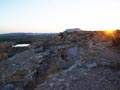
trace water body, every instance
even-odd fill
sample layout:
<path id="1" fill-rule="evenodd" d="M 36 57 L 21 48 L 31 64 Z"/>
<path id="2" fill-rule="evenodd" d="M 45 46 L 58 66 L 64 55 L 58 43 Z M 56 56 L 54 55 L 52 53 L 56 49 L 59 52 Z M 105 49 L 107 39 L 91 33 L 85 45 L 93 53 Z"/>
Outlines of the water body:
<path id="1" fill-rule="evenodd" d="M 11 46 L 13 47 L 29 47 L 31 45 L 29 44 L 17 44 L 15 45 Z"/>

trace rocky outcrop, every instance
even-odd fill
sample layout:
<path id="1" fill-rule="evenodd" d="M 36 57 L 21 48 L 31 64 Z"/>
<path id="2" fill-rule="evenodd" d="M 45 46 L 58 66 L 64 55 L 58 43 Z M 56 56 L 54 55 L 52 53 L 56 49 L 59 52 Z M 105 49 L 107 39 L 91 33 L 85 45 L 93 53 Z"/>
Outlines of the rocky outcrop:
<path id="1" fill-rule="evenodd" d="M 23 66 L 21 66 L 28 69 L 24 71 L 24 70 L 25 69 L 21 68 L 22 71 L 18 70 L 19 71 L 16 70 L 14 74 L 10 75 L 13 76 L 17 76 L 22 75 L 22 84 L 24 84 L 19 87 L 21 87 L 25 90 L 97 90 L 118 90 L 120 89 L 119 84 L 120 80 L 119 75 L 119 69 L 120 71 L 119 64 L 120 66 L 119 57 L 120 59 L 119 53 L 115 52 L 118 50 L 111 45 L 112 41 L 106 37 L 102 31 L 97 32 L 95 31 L 83 31 L 79 32 L 65 32 L 61 33 L 57 36 L 54 37 L 43 43 L 36 42 L 32 47 L 32 52 L 28 50 L 27 54 L 29 52 L 28 56 L 20 59 Z M 18 59 L 20 57 L 19 55 L 14 59 Z M 13 84 L 16 88 L 20 88 L 16 86 L 18 85 Z M 21 56 L 22 56 L 26 55 L 22 53 Z M 16 67 L 16 64 L 12 65 Z"/>
<path id="2" fill-rule="evenodd" d="M 70 32 L 68 33 L 75 32 L 80 32 L 82 30 L 78 28 L 74 28 L 72 29 L 66 29 L 65 32 Z"/>
<path id="3" fill-rule="evenodd" d="M 94 90 L 98 89 L 99 90 L 114 90 L 112 89 L 118 90 L 120 89 L 119 84 L 120 78 L 118 78 L 119 76 L 119 72 L 118 65 L 112 64 L 115 62 L 118 64 L 119 64 L 119 54 L 117 54 L 111 50 L 112 49 L 108 47 L 108 42 L 110 46 L 111 41 L 108 40 L 107 37 L 102 36 L 104 35 L 103 32 L 83 32 L 79 33 L 73 32 L 75 33 L 71 33 L 67 34 L 68 33 L 64 33 L 61 35 L 61 38 L 57 38 L 55 39 L 55 43 L 60 42 L 58 41 L 64 40 L 64 42 L 57 44 L 54 45 L 56 46 L 55 51 L 57 48 L 59 52 L 58 55 L 58 56 L 62 58 L 57 59 L 59 60 L 61 59 L 67 62 L 71 62 L 71 64 L 65 63 L 69 66 L 66 68 L 64 68 L 59 70 L 58 69 L 56 73 L 52 73 L 47 76 L 45 80 L 42 84 L 37 85 L 37 88 L 34 90 L 54 90 L 52 89 L 59 90 L 90 90 L 88 89 Z M 113 66 L 116 66 L 114 69 Z M 115 83 L 112 81 L 116 81 Z M 110 78 L 105 78 L 108 77 Z M 106 38 L 106 42 L 105 40 Z M 69 41 L 69 45 L 68 43 Z"/>

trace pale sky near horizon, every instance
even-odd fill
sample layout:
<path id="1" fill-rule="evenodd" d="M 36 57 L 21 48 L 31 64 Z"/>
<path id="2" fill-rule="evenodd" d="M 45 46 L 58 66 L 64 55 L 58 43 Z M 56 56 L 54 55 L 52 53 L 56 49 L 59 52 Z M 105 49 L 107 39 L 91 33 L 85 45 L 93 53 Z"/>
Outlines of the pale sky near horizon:
<path id="1" fill-rule="evenodd" d="M 41 33 L 48 32 L 61 32 L 68 28 L 80 28 L 84 30 L 92 30 L 111 29 L 120 29 L 120 0 L 0 0 L 0 33 L 17 32 L 43 32 Z"/>

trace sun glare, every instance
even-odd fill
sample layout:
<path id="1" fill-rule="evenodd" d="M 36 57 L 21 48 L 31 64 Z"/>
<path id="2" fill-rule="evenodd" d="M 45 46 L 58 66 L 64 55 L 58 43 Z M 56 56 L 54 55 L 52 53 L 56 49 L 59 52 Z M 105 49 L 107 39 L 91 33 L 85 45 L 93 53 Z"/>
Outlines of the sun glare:
<path id="1" fill-rule="evenodd" d="M 116 30 L 105 30 L 105 32 L 104 30 L 105 34 L 109 35 L 113 35 L 115 31 Z"/>
<path id="2" fill-rule="evenodd" d="M 109 36 L 109 38 L 115 39 L 116 31 L 117 30 L 104 30 L 105 36 Z"/>

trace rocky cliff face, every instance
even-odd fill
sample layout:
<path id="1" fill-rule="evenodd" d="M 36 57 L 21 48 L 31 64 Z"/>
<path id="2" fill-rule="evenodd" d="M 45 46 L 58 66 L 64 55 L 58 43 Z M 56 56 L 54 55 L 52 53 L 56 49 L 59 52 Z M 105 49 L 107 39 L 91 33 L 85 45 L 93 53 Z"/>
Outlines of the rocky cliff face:
<path id="1" fill-rule="evenodd" d="M 105 36 L 103 31 L 96 32 L 86 31 L 82 31 L 80 32 L 67 32 L 61 33 L 57 36 L 48 40 L 40 45 L 36 43 L 35 45 L 40 46 L 36 48 L 34 48 L 33 56 L 32 57 L 34 62 L 34 58 L 36 62 L 36 63 L 31 72 L 26 74 L 24 77 L 22 88 L 25 90 L 119 90 L 120 88 L 120 55 L 119 50 L 112 46 L 112 40 Z"/>

